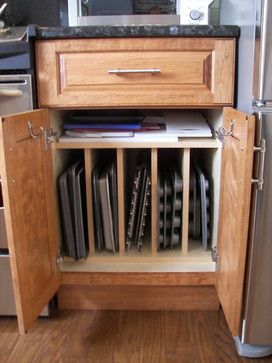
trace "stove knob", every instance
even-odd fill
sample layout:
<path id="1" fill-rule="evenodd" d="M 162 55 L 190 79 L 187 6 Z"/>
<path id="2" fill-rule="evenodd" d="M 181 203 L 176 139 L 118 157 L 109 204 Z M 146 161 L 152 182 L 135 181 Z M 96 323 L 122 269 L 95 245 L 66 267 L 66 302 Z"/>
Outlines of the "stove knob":
<path id="1" fill-rule="evenodd" d="M 195 10 L 191 10 L 189 16 L 190 14 L 190 18 L 193 20 L 199 20 L 203 14 L 198 10 L 194 9 Z"/>

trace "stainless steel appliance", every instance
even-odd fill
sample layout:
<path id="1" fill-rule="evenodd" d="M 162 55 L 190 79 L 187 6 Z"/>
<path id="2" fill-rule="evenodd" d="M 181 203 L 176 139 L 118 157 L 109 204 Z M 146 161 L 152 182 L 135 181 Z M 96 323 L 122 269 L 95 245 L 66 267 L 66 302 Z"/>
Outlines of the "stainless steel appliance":
<path id="1" fill-rule="evenodd" d="M 199 25 L 212 24 L 214 25 L 219 24 L 220 16 L 220 0 L 180 0 L 178 3 L 177 13 L 180 15 L 180 23 L 183 24 Z"/>
<path id="2" fill-rule="evenodd" d="M 5 219 L 4 212 L 4 208 L 2 198 L 2 194 L 1 192 L 0 205 L 0 250 L 2 250 L 2 251 L 8 248 L 6 230 Z M 0 184 L 1 186 L 1 181 Z"/>
<path id="3" fill-rule="evenodd" d="M 11 74 L 9 75 L 0 75 L 0 115 L 6 115 L 11 113 L 15 113 L 22 112 L 33 109 L 33 100 L 32 93 L 33 95 L 32 86 L 32 82 L 31 75 L 25 74 Z"/>
<path id="4" fill-rule="evenodd" d="M 31 75 L 23 74 L 24 75 L 16 74 L 12 74 L 8 75 L 0 75 L 0 116 L 7 114 L 17 113 L 33 109 L 32 84 L 31 79 Z M 0 210 L 0 315 L 16 315 L 11 274 L 8 248 L 7 243 L 4 214 L 4 207 L 2 203 Z"/>
<path id="5" fill-rule="evenodd" d="M 252 204 L 249 240 L 248 260 L 243 317 L 244 317 L 240 336 L 235 338 L 237 349 L 240 355 L 250 357 L 260 357 L 272 354 L 272 237 L 271 229 L 272 215 L 272 0 L 222 0 L 221 17 L 223 23 L 241 25 L 241 35 L 239 43 L 238 86 L 238 108 L 246 112 L 255 113 L 257 122 L 256 129 L 256 140 L 254 173 L 253 177 Z"/>
<path id="6" fill-rule="evenodd" d="M 144 25 L 149 24 L 157 25 L 200 24 L 219 24 L 219 16 L 220 0 L 153 0 L 149 1 L 141 0 L 117 0 L 113 1 L 107 0 L 68 0 L 68 14 L 70 26 L 85 25 Z"/>
<path id="7" fill-rule="evenodd" d="M 10 265 L 9 256 L 7 251 L 2 251 L 0 248 L 0 279 L 1 277 L 0 284 L 0 315 L 16 315 L 16 310 L 14 297 L 12 281 Z"/>
<path id="8" fill-rule="evenodd" d="M 8 5 L 1 19 L 5 21 L 6 25 L 14 27 L 19 25 L 23 26 L 27 26 L 29 24 L 37 24 L 40 26 L 60 26 L 60 13 L 62 14 L 65 9 L 65 0 L 52 0 L 48 1 L 40 0 L 7 0 Z"/>
<path id="9" fill-rule="evenodd" d="M 113 1 L 105 0 L 68 0 L 68 8 L 69 26 L 85 25 L 125 25 L 132 24 L 136 25 L 147 24 L 179 24 L 179 17 L 176 13 L 176 0 L 153 0 L 148 2 L 141 0 L 117 0 Z"/>

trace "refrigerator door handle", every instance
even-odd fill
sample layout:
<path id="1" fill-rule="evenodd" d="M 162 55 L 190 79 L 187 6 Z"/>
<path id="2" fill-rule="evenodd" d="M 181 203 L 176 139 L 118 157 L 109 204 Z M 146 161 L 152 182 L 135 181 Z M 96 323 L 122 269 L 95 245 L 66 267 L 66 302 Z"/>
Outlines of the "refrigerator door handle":
<path id="1" fill-rule="evenodd" d="M 256 184 L 257 190 L 262 190 L 264 181 L 264 176 L 263 178 L 264 172 L 264 167 L 266 148 L 266 141 L 265 139 L 261 139 L 260 142 L 260 146 L 256 147 L 256 145 L 253 150 L 254 150 L 254 152 L 260 152 L 259 161 L 258 173 L 257 178 L 253 178 L 252 180 L 252 184 Z"/>
<path id="2" fill-rule="evenodd" d="M 271 30 L 272 18 L 272 2 L 269 0 L 256 1 L 257 7 L 257 15 L 256 13 L 257 20 L 255 34 L 255 56 L 254 77 L 253 94 L 254 98 L 263 101 L 272 101 L 272 64 L 271 60 L 272 44 L 272 34 Z"/>

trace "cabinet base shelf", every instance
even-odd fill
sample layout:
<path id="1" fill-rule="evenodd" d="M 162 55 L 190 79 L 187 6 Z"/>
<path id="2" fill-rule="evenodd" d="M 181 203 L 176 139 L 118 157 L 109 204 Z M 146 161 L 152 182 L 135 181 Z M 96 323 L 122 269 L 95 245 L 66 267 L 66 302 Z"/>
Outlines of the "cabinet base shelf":
<path id="1" fill-rule="evenodd" d="M 172 250 L 159 251 L 155 255 L 147 246 L 140 255 L 135 249 L 133 249 L 123 255 L 117 254 L 115 255 L 108 251 L 98 252 L 84 260 L 78 261 L 77 262 L 70 258 L 65 258 L 65 259 L 61 266 L 61 271 L 66 272 L 84 272 L 131 273 L 142 273 L 146 272 L 155 273 L 165 273 L 216 272 L 216 263 L 212 261 L 211 251 L 204 251 L 199 241 L 190 240 L 189 247 L 187 255 L 183 255 L 182 250 L 176 248 Z"/>
<path id="2" fill-rule="evenodd" d="M 87 260 L 88 261 L 78 262 L 65 261 L 62 265 L 61 270 L 63 272 L 90 272 L 127 273 L 125 272 L 132 273 L 166 273 L 177 272 L 181 273 L 192 272 L 216 272 L 216 263 L 208 259 L 202 259 L 191 261 L 179 259 L 167 258 L 146 259 L 146 261 L 141 260 L 141 262 L 136 261 L 138 258 L 125 262 L 121 263 L 120 258 L 116 258 L 116 261 L 111 260 L 110 262 L 105 260 L 105 258 L 94 257 Z"/>
<path id="3" fill-rule="evenodd" d="M 55 149 L 61 149 L 59 150 L 68 149 L 117 149 L 115 148 L 124 149 L 132 149 L 143 148 L 152 149 L 150 148 L 167 149 L 171 148 L 178 149 L 186 149 L 184 148 L 197 149 L 199 148 L 204 149 L 216 149 L 221 147 L 221 143 L 218 139 L 212 138 L 183 138 L 176 142 L 171 141 L 139 141 L 132 138 L 128 138 L 124 141 L 120 141 L 120 139 L 114 140 L 114 138 L 98 138 L 96 139 L 92 139 L 88 142 L 83 142 L 79 140 L 78 142 L 56 142 L 54 145 Z"/>

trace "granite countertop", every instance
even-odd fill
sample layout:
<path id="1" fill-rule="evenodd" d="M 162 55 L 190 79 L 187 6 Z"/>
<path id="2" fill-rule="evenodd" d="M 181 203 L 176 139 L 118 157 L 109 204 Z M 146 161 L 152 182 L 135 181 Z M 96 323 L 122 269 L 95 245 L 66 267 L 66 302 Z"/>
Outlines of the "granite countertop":
<path id="1" fill-rule="evenodd" d="M 151 25 L 131 26 L 133 25 L 126 26 L 122 25 L 123 26 L 92 26 L 70 27 L 36 27 L 36 34 L 35 38 L 39 40 L 54 39 L 90 38 L 94 38 L 137 37 L 217 37 L 221 38 L 228 37 L 239 37 L 239 27 L 230 25 L 218 25 L 216 26 L 208 25 Z"/>

